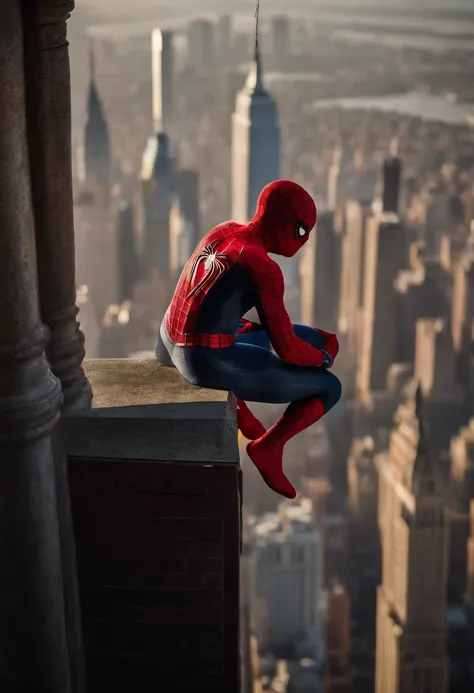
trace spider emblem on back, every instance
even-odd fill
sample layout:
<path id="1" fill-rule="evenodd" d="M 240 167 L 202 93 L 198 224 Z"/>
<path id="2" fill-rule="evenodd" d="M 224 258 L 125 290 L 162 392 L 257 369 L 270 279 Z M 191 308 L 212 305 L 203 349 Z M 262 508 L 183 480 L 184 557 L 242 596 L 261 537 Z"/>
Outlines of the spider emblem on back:
<path id="1" fill-rule="evenodd" d="M 188 273 L 188 286 L 193 286 L 199 268 L 204 262 L 204 275 L 196 286 L 189 291 L 186 298 L 191 298 L 211 284 L 224 272 L 229 268 L 229 260 L 227 255 L 222 253 L 217 252 L 218 241 L 215 241 L 204 247 L 203 251 L 198 254 L 194 260 Z"/>

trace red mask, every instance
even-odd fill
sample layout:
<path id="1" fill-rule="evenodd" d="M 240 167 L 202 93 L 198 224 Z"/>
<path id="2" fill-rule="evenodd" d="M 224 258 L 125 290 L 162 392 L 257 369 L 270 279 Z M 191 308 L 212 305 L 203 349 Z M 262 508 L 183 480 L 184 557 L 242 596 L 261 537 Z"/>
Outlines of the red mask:
<path id="1" fill-rule="evenodd" d="M 293 257 L 307 241 L 310 233 L 317 221 L 317 211 L 315 203 L 309 194 L 299 185 L 293 182 L 285 180 L 278 180 L 269 184 L 262 190 L 257 203 L 257 213 L 252 221 L 262 234 L 266 251 L 286 257 Z"/>

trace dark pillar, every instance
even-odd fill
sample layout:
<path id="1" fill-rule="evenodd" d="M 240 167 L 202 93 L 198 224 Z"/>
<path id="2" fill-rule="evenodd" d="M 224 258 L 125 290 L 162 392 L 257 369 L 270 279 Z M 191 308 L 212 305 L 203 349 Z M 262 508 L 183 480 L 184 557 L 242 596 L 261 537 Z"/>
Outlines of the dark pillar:
<path id="1" fill-rule="evenodd" d="M 33 0 L 24 4 L 25 54 L 27 82 L 27 105 L 28 129 L 36 235 L 41 313 L 43 321 L 51 330 L 51 337 L 46 351 L 52 372 L 61 380 L 64 398 L 63 412 L 90 408 L 91 392 L 82 367 L 84 355 L 84 338 L 76 318 L 78 311 L 76 304 L 74 235 L 71 150 L 71 112 L 70 71 L 66 22 L 75 5 L 71 0 Z"/>
<path id="2" fill-rule="evenodd" d="M 91 401 L 91 391 L 82 367 L 84 355 L 84 338 L 76 318 L 78 311 L 76 303 L 71 144 L 71 112 L 70 71 L 66 23 L 75 4 L 68 0 L 33 0 L 24 4 L 25 56 L 28 134 L 36 234 L 40 308 L 43 322 L 50 328 L 51 336 L 46 352 L 52 371 L 60 380 L 64 398 L 63 413 L 88 409 Z M 56 479 L 66 620 L 72 688 L 73 693 L 85 693 L 85 679 L 78 593 L 66 461 L 59 446 L 55 446 Z"/>
<path id="3" fill-rule="evenodd" d="M 23 67 L 23 47 L 20 0 L 3 0 L 0 27 L 0 452 L 0 690 L 10 693 L 70 693 L 70 686 L 64 610 L 53 454 L 50 434 L 58 418 L 62 399 L 60 384 L 50 371 L 44 353 L 47 334 L 40 322 L 38 307 L 36 262 L 27 148 Z"/>

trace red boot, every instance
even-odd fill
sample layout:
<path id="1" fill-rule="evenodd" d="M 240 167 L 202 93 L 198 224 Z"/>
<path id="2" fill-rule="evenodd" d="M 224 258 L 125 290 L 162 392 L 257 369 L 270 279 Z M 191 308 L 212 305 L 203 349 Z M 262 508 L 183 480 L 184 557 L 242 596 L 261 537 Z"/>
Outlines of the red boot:
<path id="1" fill-rule="evenodd" d="M 238 426 L 240 431 L 244 437 L 251 441 L 258 439 L 266 433 L 266 429 L 250 410 L 247 405 L 243 400 L 237 399 L 237 412 Z"/>
<path id="2" fill-rule="evenodd" d="M 283 472 L 283 453 L 285 444 L 296 435 L 321 419 L 325 412 L 324 406 L 320 400 L 313 398 L 309 398 L 291 403 L 287 408 L 277 423 L 273 426 L 262 436 L 247 445 L 247 452 L 250 458 L 257 468 L 267 485 L 274 491 L 287 498 L 296 498 L 296 491 Z"/>

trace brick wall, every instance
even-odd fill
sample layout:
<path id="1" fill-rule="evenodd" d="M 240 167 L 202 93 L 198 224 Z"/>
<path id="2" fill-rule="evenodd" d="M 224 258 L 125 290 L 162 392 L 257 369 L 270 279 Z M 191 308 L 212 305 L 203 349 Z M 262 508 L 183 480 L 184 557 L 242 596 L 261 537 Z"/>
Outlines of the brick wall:
<path id="1" fill-rule="evenodd" d="M 238 630 L 239 596 L 240 497 L 239 470 L 236 466 L 109 460 L 88 460 L 73 458 L 68 461 L 89 689 L 88 693 L 168 691 L 175 693 L 239 693 L 239 637 Z"/>

